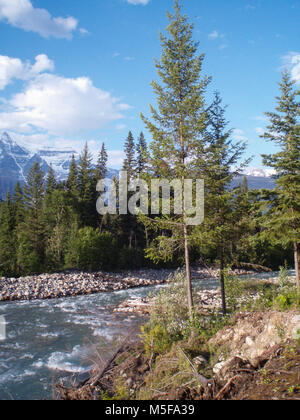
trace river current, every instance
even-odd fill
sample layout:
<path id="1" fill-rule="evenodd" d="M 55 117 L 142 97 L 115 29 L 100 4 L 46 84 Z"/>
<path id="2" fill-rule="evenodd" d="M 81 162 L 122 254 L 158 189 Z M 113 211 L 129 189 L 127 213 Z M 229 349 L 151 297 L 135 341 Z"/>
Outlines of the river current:
<path id="1" fill-rule="evenodd" d="M 129 329 L 141 323 L 141 319 L 137 315 L 127 314 L 117 314 L 113 312 L 114 308 L 126 299 L 146 296 L 164 286 L 156 286 L 102 294 L 53 300 L 44 300 L 0 303 L 0 317 L 4 317 L 6 321 L 6 339 L 0 342 L 0 400 L 52 399 L 53 385 L 59 380 L 73 374 L 82 373 L 88 370 L 92 366 L 88 356 L 88 350 L 92 344 L 96 345 L 101 342 L 109 342 L 126 335 Z M 214 279 L 207 279 L 197 284 L 203 289 L 214 289 L 218 287 L 218 282 Z M 273 273 L 258 277 L 274 277 L 279 274 Z"/>

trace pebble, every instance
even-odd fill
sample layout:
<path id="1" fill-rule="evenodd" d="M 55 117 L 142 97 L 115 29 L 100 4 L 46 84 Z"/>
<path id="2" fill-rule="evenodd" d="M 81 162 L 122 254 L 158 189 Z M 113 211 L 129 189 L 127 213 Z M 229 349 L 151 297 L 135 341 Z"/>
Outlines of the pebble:
<path id="1" fill-rule="evenodd" d="M 128 271 L 119 273 L 89 272 L 81 272 L 69 271 L 61 273 L 47 274 L 15 278 L 0 278 L 0 301 L 32 300 L 43 299 L 53 299 L 65 297 L 96 294 L 97 293 L 118 291 L 133 288 L 158 285 L 163 284 L 168 282 L 171 276 L 175 274 L 176 270 L 162 269 L 157 270 L 151 269 L 142 269 L 144 270 Z M 192 272 L 194 278 L 201 279 L 212 277 L 218 277 L 218 269 L 212 269 L 194 268 Z M 130 300 L 125 311 L 130 312 L 135 312 L 136 303 Z M 139 305 L 146 313 L 149 306 L 147 301 L 142 300 Z M 236 274 L 245 274 L 245 271 L 239 270 Z"/>

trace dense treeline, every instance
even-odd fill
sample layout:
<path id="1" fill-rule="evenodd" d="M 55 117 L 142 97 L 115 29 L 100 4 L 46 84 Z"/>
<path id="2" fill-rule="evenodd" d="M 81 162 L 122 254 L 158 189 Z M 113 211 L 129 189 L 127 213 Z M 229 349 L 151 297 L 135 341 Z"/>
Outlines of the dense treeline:
<path id="1" fill-rule="evenodd" d="M 187 266 L 187 280 L 190 281 L 190 263 L 218 264 L 221 270 L 221 285 L 224 285 L 224 271 L 225 267 L 269 267 L 275 269 L 284 264 L 298 266 L 298 250 L 300 234 L 300 167 L 300 126 L 299 121 L 300 105 L 294 83 L 286 71 L 283 76 L 275 113 L 266 113 L 271 122 L 263 137 L 278 144 L 280 150 L 276 154 L 263 156 L 264 164 L 275 169 L 277 184 L 276 190 L 249 191 L 245 177 L 244 183 L 234 190 L 230 188 L 234 176 L 242 171 L 250 162 L 242 159 L 247 145 L 234 141 L 225 116 L 227 110 L 217 92 L 211 104 L 207 102 L 206 91 L 211 79 L 201 74 L 204 55 L 197 55 L 198 46 L 192 39 L 193 27 L 182 14 L 179 4 L 175 0 L 175 15 L 170 15 L 169 38 L 161 35 L 162 59 L 156 65 L 161 84 L 153 82 L 153 88 L 158 100 L 158 110 L 151 106 L 151 119 L 142 117 L 153 139 L 149 146 L 142 132 L 136 142 L 133 133 L 129 132 L 124 148 L 125 154 L 123 169 L 127 171 L 130 180 L 138 176 L 148 182 L 151 178 L 166 179 L 205 179 L 205 219 L 202 225 L 190 227 L 186 221 L 187 216 L 184 211 L 175 217 L 160 215 L 146 217 L 118 214 L 99 215 L 96 210 L 98 180 L 104 178 L 107 172 L 108 155 L 103 143 L 96 166 L 86 144 L 78 162 L 72 159 L 67 180 L 59 183 L 52 168 L 45 178 L 38 162 L 30 169 L 24 188 L 19 183 L 0 206 L 0 276 L 11 276 L 66 269 L 103 270 L 134 268 L 156 264 Z M 114 182 L 117 188 L 120 181 L 115 178 Z M 190 292 L 190 308 L 192 308 L 192 296 Z"/>
<path id="2" fill-rule="evenodd" d="M 92 157 L 86 145 L 77 163 L 73 155 L 70 166 L 68 180 L 57 182 L 53 169 L 45 176 L 40 167 L 39 163 L 35 163 L 28 173 L 26 185 L 22 188 L 18 182 L 13 195 L 8 193 L 5 201 L 0 204 L 0 275 L 5 276 L 19 275 L 65 269 L 113 269 L 132 268 L 150 265 L 145 260 L 143 250 L 146 244 L 144 227 L 132 216 L 107 215 L 101 217 L 96 210 L 97 193 L 96 189 L 97 181 L 105 177 L 107 172 L 107 152 L 103 143 L 96 166 L 92 162 Z M 136 146 L 131 132 L 126 142 L 126 158 L 123 168 L 133 173 L 143 171 L 144 163 L 142 150 L 147 146 L 142 132 Z"/>
<path id="3" fill-rule="evenodd" d="M 157 264 L 168 265 L 183 265 L 180 252 L 175 250 L 162 251 L 164 255 L 160 255 L 155 245 L 158 237 L 167 233 L 166 229 L 152 230 L 139 221 L 137 217 L 132 215 L 110 215 L 100 216 L 96 210 L 97 193 L 96 188 L 97 180 L 103 178 L 107 171 L 107 152 L 103 144 L 96 167 L 93 166 L 91 156 L 86 145 L 78 163 L 73 157 L 70 167 L 68 179 L 63 182 L 56 181 L 54 172 L 51 168 L 46 178 L 37 162 L 28 173 L 26 185 L 17 184 L 13 194 L 8 194 L 6 200 L 0 204 L 0 276 L 12 276 L 67 269 L 97 270 L 101 269 L 105 270 L 151 266 L 151 259 Z M 287 261 L 292 262 L 290 248 L 284 249 L 274 240 L 258 233 L 264 232 L 263 225 L 259 223 L 261 196 L 260 191 L 248 191 L 246 177 L 243 185 L 233 191 L 226 192 L 231 198 L 230 216 L 225 228 L 229 232 L 224 251 L 225 264 L 240 266 L 246 263 L 266 266 L 275 268 Z M 191 262 L 214 263 L 219 262 L 220 256 L 217 242 L 214 238 L 213 229 L 217 222 L 208 212 L 215 210 L 208 196 L 207 207 L 207 217 L 204 225 L 199 228 L 191 249 Z M 132 174 L 142 174 L 149 170 L 147 159 L 147 144 L 142 133 L 136 145 L 132 133 L 129 133 L 125 146 L 126 157 L 123 169 Z M 222 201 L 222 195 L 218 192 L 217 199 Z M 152 258 L 145 258 L 146 253 Z"/>

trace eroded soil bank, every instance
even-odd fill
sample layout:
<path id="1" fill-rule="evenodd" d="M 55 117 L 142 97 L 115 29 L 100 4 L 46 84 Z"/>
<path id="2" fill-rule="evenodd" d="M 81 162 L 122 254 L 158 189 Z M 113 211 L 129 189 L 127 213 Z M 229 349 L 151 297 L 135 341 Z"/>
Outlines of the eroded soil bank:
<path id="1" fill-rule="evenodd" d="M 65 400 L 130 399 L 169 400 L 300 400 L 300 314 L 296 311 L 281 312 L 275 311 L 237 313 L 229 325 L 217 333 L 205 346 L 199 344 L 198 353 L 196 343 L 176 343 L 169 353 L 155 358 L 156 355 L 146 356 L 143 346 L 137 342 L 121 344 L 110 360 L 95 369 L 93 373 L 84 383 L 68 388 L 61 385 L 57 387 L 58 397 Z"/>

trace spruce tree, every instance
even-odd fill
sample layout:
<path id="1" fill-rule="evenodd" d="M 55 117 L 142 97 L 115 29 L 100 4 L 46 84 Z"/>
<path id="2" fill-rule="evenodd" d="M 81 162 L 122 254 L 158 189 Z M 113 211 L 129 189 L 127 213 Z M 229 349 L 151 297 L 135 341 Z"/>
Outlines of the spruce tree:
<path id="1" fill-rule="evenodd" d="M 76 163 L 75 157 L 73 154 L 72 159 L 70 165 L 68 177 L 67 182 L 67 189 L 72 196 L 78 198 L 79 194 L 78 175 L 78 167 Z"/>
<path id="2" fill-rule="evenodd" d="M 50 165 L 50 168 L 47 176 L 46 183 L 46 193 L 49 194 L 50 194 L 56 189 L 57 185 L 57 184 L 54 171 L 52 165 Z"/>
<path id="3" fill-rule="evenodd" d="M 80 157 L 78 167 L 78 179 L 79 199 L 79 203 L 82 223 L 86 226 L 93 226 L 96 222 L 97 214 L 96 210 L 95 193 L 94 171 L 92 165 L 92 157 L 90 153 L 88 148 L 88 144 L 86 143 L 83 151 Z"/>
<path id="4" fill-rule="evenodd" d="M 239 161 L 246 147 L 246 143 L 238 142 L 234 142 L 231 137 L 232 131 L 227 129 L 228 123 L 225 117 L 226 107 L 222 106 L 222 99 L 217 91 L 213 102 L 208 111 L 208 119 L 206 135 L 206 145 L 204 167 L 199 172 L 204 174 L 205 184 L 205 219 L 204 223 L 200 228 L 202 232 L 200 236 L 202 241 L 207 243 L 212 247 L 216 246 L 218 258 L 220 262 L 220 281 L 222 296 L 222 304 L 223 314 L 226 315 L 226 300 L 224 274 L 225 262 L 229 260 L 228 256 L 226 257 L 233 238 L 234 228 L 236 222 L 233 210 L 232 205 L 236 192 L 231 190 L 230 186 L 235 175 L 240 172 L 243 168 L 249 164 L 249 160 L 240 164 L 239 170 L 233 171 L 232 169 Z"/>
<path id="5" fill-rule="evenodd" d="M 24 217 L 24 197 L 20 182 L 17 182 L 15 189 L 13 198 L 15 215 L 15 221 L 16 225 L 17 225 L 23 221 Z"/>
<path id="6" fill-rule="evenodd" d="M 15 222 L 13 204 L 10 194 L 8 192 L 5 202 L 0 204 L 0 275 L 7 276 L 13 275 L 15 271 L 16 261 L 16 247 L 14 233 Z"/>
<path id="7" fill-rule="evenodd" d="M 262 138 L 275 143 L 280 148 L 279 152 L 273 154 L 263 155 L 263 164 L 276 170 L 276 186 L 275 194 L 271 194 L 271 198 L 267 203 L 267 212 L 264 218 L 265 234 L 272 237 L 274 241 L 285 247 L 293 246 L 294 250 L 294 259 L 298 292 L 300 293 L 299 262 L 300 224 L 300 110 L 300 103 L 298 97 L 300 93 L 295 90 L 295 82 L 291 80 L 290 74 L 286 70 L 283 74 L 280 86 L 281 95 L 277 98 L 277 106 L 275 112 L 269 112 L 265 114 L 269 119 L 270 123 Z"/>
<path id="8" fill-rule="evenodd" d="M 101 151 L 99 154 L 98 161 L 96 166 L 95 173 L 96 183 L 100 180 L 105 178 L 107 174 L 107 169 L 108 155 L 105 147 L 105 143 L 103 143 L 102 146 Z"/>
<path id="9" fill-rule="evenodd" d="M 42 212 L 44 196 L 44 174 L 39 164 L 37 161 L 28 172 L 26 184 L 24 188 L 24 197 L 25 213 L 24 222 L 18 225 L 17 229 L 18 241 L 18 245 L 17 260 L 19 269 L 26 273 L 39 272 L 42 268 L 44 261 L 44 229 L 45 227 L 42 218 Z"/>
<path id="10" fill-rule="evenodd" d="M 137 173 L 139 174 L 143 173 L 146 169 L 147 159 L 147 143 L 144 135 L 142 131 L 139 136 L 136 149 L 137 153 L 136 165 Z"/>
<path id="11" fill-rule="evenodd" d="M 126 140 L 124 148 L 125 155 L 125 159 L 123 165 L 123 171 L 127 171 L 128 175 L 128 178 L 131 179 L 134 177 L 135 173 L 136 160 L 135 157 L 135 143 L 133 135 L 131 131 L 130 131 Z"/>
<path id="12" fill-rule="evenodd" d="M 24 195 L 25 203 L 27 208 L 32 210 L 37 215 L 40 209 L 41 209 L 45 190 L 44 185 L 44 174 L 38 162 L 36 162 L 30 169 L 27 176 L 26 183 L 24 190 Z"/>
<path id="13" fill-rule="evenodd" d="M 171 181 L 175 178 L 181 180 L 194 178 L 195 158 L 201 155 L 203 148 L 203 137 L 206 124 L 206 119 L 204 93 L 209 81 L 208 77 L 201 77 L 204 55 L 197 55 L 198 44 L 193 41 L 193 25 L 188 22 L 188 18 L 181 14 L 181 5 L 175 0 L 175 15 L 168 13 L 170 23 L 167 29 L 169 36 L 160 35 L 162 50 L 161 61 L 156 61 L 156 68 L 162 84 L 153 81 L 152 86 L 157 98 L 158 106 L 157 110 L 150 106 L 152 120 L 142 117 L 154 140 L 150 146 L 152 158 L 151 163 L 153 173 L 159 178 L 165 178 Z M 161 218 L 157 218 L 153 224 L 149 218 L 149 223 L 167 233 L 157 237 L 157 247 L 149 250 L 149 257 L 158 258 L 161 251 L 164 257 L 172 255 L 178 249 L 182 251 L 185 258 L 188 305 L 190 317 L 193 313 L 193 300 L 190 261 L 190 239 L 193 229 L 186 224 L 186 213 L 182 207 L 182 214 L 170 221 L 165 215 Z"/>

